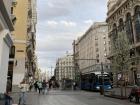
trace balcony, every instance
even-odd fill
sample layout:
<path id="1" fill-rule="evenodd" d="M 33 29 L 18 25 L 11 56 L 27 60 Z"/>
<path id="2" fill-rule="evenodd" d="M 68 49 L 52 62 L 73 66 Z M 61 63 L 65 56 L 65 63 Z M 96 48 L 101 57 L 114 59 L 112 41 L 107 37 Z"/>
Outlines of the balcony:
<path id="1" fill-rule="evenodd" d="M 32 18 L 32 9 L 29 9 L 28 14 L 29 17 Z"/>
<path id="2" fill-rule="evenodd" d="M 18 19 L 16 17 L 13 13 L 11 16 L 12 23 L 15 24 L 16 20 Z"/>
<path id="3" fill-rule="evenodd" d="M 12 5 L 15 7 L 17 4 L 17 0 L 12 0 Z"/>

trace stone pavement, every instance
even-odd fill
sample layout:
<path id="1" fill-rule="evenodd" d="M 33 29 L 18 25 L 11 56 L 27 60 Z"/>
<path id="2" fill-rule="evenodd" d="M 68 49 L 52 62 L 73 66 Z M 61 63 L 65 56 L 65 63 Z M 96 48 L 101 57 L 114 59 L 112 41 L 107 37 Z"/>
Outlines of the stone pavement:
<path id="1" fill-rule="evenodd" d="M 40 94 L 34 92 L 30 92 L 26 94 L 28 95 L 27 101 L 27 105 L 106 105 L 104 104 L 109 105 L 136 105 L 133 103 L 131 103 L 127 100 L 123 100 L 115 99 L 107 97 L 105 97 L 102 95 L 101 95 L 97 92 L 91 92 L 83 91 L 77 90 L 79 91 L 65 90 L 66 91 L 58 90 L 50 90 L 46 95 Z M 18 97 L 19 93 L 18 92 L 16 93 L 12 93 L 12 97 L 13 97 L 16 103 L 18 103 Z"/>
<path id="2" fill-rule="evenodd" d="M 39 94 L 35 92 L 27 92 L 27 105 L 39 105 Z M 13 97 L 14 104 L 18 104 L 19 100 L 19 94 L 21 93 L 17 92 L 13 92 L 12 94 L 11 92 L 12 99 Z"/>
<path id="3" fill-rule="evenodd" d="M 122 100 L 114 99 L 102 96 L 98 93 L 97 92 L 93 92 L 79 91 L 62 91 L 56 90 L 52 90 L 46 95 L 40 95 L 39 99 L 40 99 L 39 105 L 106 105 L 104 104 L 109 105 L 134 105 L 134 103 L 131 103 L 127 100 Z"/>

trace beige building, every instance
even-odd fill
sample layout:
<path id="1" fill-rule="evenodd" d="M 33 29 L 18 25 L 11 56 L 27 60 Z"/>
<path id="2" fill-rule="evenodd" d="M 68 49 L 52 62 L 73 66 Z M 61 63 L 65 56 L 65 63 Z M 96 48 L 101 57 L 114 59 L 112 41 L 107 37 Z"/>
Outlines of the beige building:
<path id="1" fill-rule="evenodd" d="M 0 89 L 0 93 L 4 93 L 6 90 L 7 82 L 7 78 L 9 78 L 8 75 L 8 64 L 10 59 L 9 58 L 10 51 L 13 44 L 12 37 L 11 33 L 14 29 L 12 21 L 11 11 L 12 3 L 14 1 L 10 0 L 0 0 L 0 85 L 1 83 Z"/>
<path id="2" fill-rule="evenodd" d="M 15 48 L 15 63 L 13 73 L 13 85 L 18 85 L 23 79 L 27 79 L 29 77 L 33 76 L 35 69 L 35 65 L 34 61 L 36 61 L 35 58 L 35 52 L 34 54 L 35 48 L 35 42 L 36 34 L 35 36 L 36 28 L 35 30 L 36 24 L 36 0 L 16 0 L 17 4 L 13 9 L 13 13 L 15 14 L 16 18 L 15 27 L 15 31 L 13 33 L 13 37 Z"/>
<path id="3" fill-rule="evenodd" d="M 125 74 L 127 78 L 128 83 L 133 84 L 138 84 L 140 79 L 140 62 L 139 58 L 140 54 L 140 0 L 109 0 L 108 3 L 108 7 L 107 20 L 109 32 L 109 36 L 111 40 L 111 54 L 109 55 L 113 55 L 113 44 L 115 41 L 118 35 L 118 33 L 123 31 L 125 32 L 130 44 L 130 57 L 134 59 L 131 59 L 131 61 L 134 61 L 130 64 L 131 66 L 126 72 L 125 70 Z"/>
<path id="4" fill-rule="evenodd" d="M 75 40 L 73 44 L 75 64 L 76 67 L 79 66 L 80 73 L 86 73 L 90 72 L 101 71 L 101 64 L 102 62 L 103 66 L 104 71 L 109 72 L 110 70 L 110 63 L 106 58 L 109 53 L 109 44 L 110 42 L 108 36 L 108 28 L 106 23 L 104 22 L 95 22 L 86 32 L 85 34 L 76 41 Z M 77 67 L 77 69 L 76 72 L 78 69 Z"/>
<path id="5" fill-rule="evenodd" d="M 64 57 L 58 59 L 56 63 L 55 74 L 54 72 L 56 79 L 56 80 L 61 81 L 64 79 L 69 79 L 73 80 L 75 76 L 74 68 L 73 57 L 72 55 L 68 55 Z"/>

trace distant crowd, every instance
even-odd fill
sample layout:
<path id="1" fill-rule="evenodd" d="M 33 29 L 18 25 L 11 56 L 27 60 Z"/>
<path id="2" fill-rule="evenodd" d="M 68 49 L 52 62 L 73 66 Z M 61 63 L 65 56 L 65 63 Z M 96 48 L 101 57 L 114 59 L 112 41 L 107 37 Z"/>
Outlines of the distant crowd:
<path id="1" fill-rule="evenodd" d="M 34 88 L 36 92 L 39 92 L 39 94 L 42 93 L 44 94 L 47 93 L 48 89 L 52 87 L 49 87 L 49 83 L 44 80 L 42 81 L 36 81 L 34 84 Z M 30 91 L 32 88 L 31 87 L 33 86 L 30 86 Z"/>

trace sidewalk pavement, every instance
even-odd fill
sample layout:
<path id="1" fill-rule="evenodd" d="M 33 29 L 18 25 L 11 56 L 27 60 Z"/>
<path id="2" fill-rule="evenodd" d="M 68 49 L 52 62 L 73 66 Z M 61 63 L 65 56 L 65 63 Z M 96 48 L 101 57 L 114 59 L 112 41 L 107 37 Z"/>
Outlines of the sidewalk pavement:
<path id="1" fill-rule="evenodd" d="M 27 103 L 25 104 L 30 105 L 39 105 L 39 94 L 35 92 L 27 92 Z M 19 100 L 19 96 L 20 92 L 13 92 L 12 91 L 11 96 L 13 99 L 13 104 L 17 104 L 18 105 Z"/>
<path id="2" fill-rule="evenodd" d="M 131 91 L 132 87 L 128 87 L 124 88 L 123 86 L 123 97 L 121 97 L 121 88 L 120 87 L 116 87 L 111 90 L 105 92 L 104 95 L 109 97 L 121 99 L 128 99 L 128 97 Z"/>

